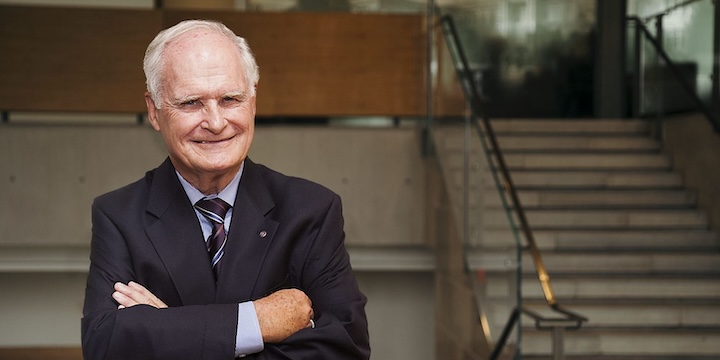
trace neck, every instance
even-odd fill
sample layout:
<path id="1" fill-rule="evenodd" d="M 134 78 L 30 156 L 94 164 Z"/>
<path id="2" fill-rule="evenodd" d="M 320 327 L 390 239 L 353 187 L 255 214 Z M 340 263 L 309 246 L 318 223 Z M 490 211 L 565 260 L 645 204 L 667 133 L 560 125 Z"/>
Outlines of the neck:
<path id="1" fill-rule="evenodd" d="M 229 183 L 233 179 L 230 177 L 226 179 L 214 179 L 198 178 L 194 179 L 186 178 L 190 184 L 201 192 L 205 195 L 211 195 L 220 193 Z"/>
<path id="2" fill-rule="evenodd" d="M 204 174 L 190 173 L 178 169 L 178 171 L 183 178 L 194 187 L 205 195 L 211 195 L 220 193 L 233 179 L 239 170 L 239 169 L 228 170 L 221 173 L 202 173 Z"/>

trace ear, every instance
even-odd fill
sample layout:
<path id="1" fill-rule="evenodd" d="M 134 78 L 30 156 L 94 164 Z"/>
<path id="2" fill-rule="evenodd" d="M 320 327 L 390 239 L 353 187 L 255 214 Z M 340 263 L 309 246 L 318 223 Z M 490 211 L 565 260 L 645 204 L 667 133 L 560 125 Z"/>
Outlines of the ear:
<path id="1" fill-rule="evenodd" d="M 256 103 L 257 97 L 258 83 L 257 81 L 254 85 L 255 93 L 252 98 L 251 100 L 252 106 L 252 111 L 254 117 L 256 114 Z"/>
<path id="2" fill-rule="evenodd" d="M 146 106 L 148 114 L 148 119 L 153 128 L 157 131 L 160 131 L 158 120 L 158 110 L 155 105 L 154 101 L 151 96 L 149 92 L 145 92 L 145 98 Z"/>

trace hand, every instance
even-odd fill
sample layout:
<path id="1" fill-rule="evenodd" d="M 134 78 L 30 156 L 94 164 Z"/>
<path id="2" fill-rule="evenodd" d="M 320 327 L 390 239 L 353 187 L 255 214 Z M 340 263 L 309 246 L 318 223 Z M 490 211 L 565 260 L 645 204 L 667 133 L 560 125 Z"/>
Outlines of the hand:
<path id="1" fill-rule="evenodd" d="M 168 306 L 161 300 L 143 286 L 132 281 L 126 285 L 119 282 L 114 285 L 115 292 L 112 295 L 113 299 L 119 303 L 118 309 L 122 309 L 128 307 L 140 304 L 144 304 L 159 308 L 167 308 Z"/>
<path id="2" fill-rule="evenodd" d="M 282 289 L 266 297 L 253 302 L 259 323 L 263 341 L 267 343 L 278 343 L 302 329 L 314 327 L 312 320 L 314 314 L 311 301 L 303 291 L 296 289 Z"/>

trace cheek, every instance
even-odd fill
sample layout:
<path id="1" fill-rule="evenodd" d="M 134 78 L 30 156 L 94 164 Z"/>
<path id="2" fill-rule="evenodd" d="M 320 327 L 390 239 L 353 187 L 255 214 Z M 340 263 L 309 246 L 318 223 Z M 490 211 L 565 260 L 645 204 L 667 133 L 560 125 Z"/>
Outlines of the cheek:
<path id="1" fill-rule="evenodd" d="M 232 121 L 233 125 L 237 128 L 239 132 L 244 133 L 252 133 L 254 126 L 254 117 L 251 111 L 250 113 L 247 108 L 232 115 Z"/>
<path id="2" fill-rule="evenodd" d="M 201 122 L 199 117 L 186 114 L 180 116 L 176 114 L 175 115 L 167 117 L 164 123 L 163 132 L 167 132 L 172 138 L 181 139 L 189 136 L 198 129 Z"/>

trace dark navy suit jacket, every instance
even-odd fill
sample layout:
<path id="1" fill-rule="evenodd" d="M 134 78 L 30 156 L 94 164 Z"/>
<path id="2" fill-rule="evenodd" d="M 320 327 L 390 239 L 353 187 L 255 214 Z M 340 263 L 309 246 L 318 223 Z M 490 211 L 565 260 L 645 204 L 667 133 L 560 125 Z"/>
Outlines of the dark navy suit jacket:
<path id="1" fill-rule="evenodd" d="M 96 198 L 92 208 L 91 264 L 88 277 L 82 323 L 82 344 L 85 359 L 212 359 L 232 359 L 234 355 L 238 303 L 263 297 L 279 289 L 293 287 L 303 290 L 312 300 L 317 328 L 302 330 L 279 344 L 267 344 L 262 352 L 246 357 L 252 359 L 367 359 L 370 353 L 365 312 L 366 297 L 359 291 L 345 248 L 341 204 L 338 196 L 326 188 L 305 180 L 285 176 L 246 159 L 235 202 L 226 248 L 217 282 L 214 277 L 198 220 L 169 160 L 137 182 Z M 114 282 L 132 281 L 142 284 L 168 305 L 168 309 L 157 309 L 143 304 L 120 310 L 111 296 Z"/>

